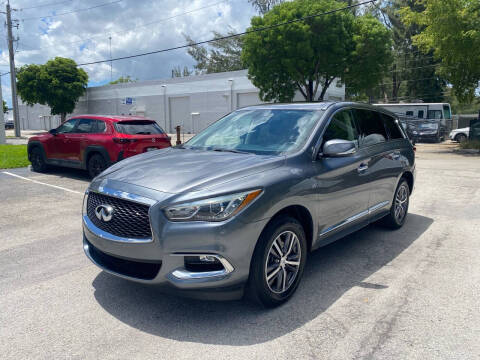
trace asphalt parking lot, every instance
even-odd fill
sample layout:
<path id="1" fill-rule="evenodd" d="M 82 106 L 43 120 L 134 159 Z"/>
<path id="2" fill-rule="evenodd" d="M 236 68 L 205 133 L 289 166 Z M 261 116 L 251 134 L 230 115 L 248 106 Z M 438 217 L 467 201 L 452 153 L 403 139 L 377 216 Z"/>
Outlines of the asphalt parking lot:
<path id="1" fill-rule="evenodd" d="M 302 358 L 327 359 L 480 359 L 480 200 L 480 156 L 453 154 L 452 145 L 419 144 L 417 154 L 417 180 L 406 225 L 395 233 L 373 225 L 310 255 L 299 291 L 288 304 L 273 310 L 263 310 L 244 302 L 204 302 L 164 295 L 157 290 L 110 276 L 91 264 L 83 254 L 80 216 L 83 193 L 88 185 L 86 174 L 80 171 L 55 170 L 45 174 L 33 173 L 27 168 L 0 171 L 0 357 L 4 359 L 48 358 L 128 358 L 283 359 Z"/>

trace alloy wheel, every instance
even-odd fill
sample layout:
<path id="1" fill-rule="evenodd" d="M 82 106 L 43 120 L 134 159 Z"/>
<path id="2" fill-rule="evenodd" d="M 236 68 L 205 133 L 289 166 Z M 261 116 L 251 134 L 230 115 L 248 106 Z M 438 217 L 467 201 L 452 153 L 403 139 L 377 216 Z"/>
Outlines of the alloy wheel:
<path id="1" fill-rule="evenodd" d="M 285 293 L 292 285 L 295 281 L 300 267 L 301 259 L 301 247 L 300 242 L 296 234 L 291 231 L 284 231 L 275 238 L 270 247 L 267 257 L 265 267 L 265 278 L 269 288 L 273 292 L 277 294 Z"/>
<path id="2" fill-rule="evenodd" d="M 409 191 L 406 184 L 402 184 L 398 189 L 395 199 L 395 206 L 394 210 L 395 218 L 399 224 L 402 222 L 407 213 L 408 203 L 408 197 Z"/>

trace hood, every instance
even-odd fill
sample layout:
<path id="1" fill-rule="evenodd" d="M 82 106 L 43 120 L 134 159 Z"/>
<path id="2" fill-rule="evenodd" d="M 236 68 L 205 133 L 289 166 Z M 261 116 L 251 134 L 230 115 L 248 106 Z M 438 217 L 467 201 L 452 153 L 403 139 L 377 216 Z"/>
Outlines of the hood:
<path id="1" fill-rule="evenodd" d="M 464 127 L 466 128 L 460 128 L 452 130 L 452 132 L 467 132 L 469 131 L 469 127 Z"/>
<path id="2" fill-rule="evenodd" d="M 187 191 L 195 191 L 268 170 L 282 165 L 286 159 L 282 156 L 268 156 L 260 155 L 185 149 L 168 148 L 132 157 L 117 163 L 100 175 L 99 179 L 105 178 L 109 180 L 119 181 L 153 189 L 158 191 L 170 193 L 181 193 Z"/>
<path id="3" fill-rule="evenodd" d="M 34 140 L 40 141 L 48 139 L 49 138 L 53 136 L 49 133 L 47 132 L 39 134 L 38 134 L 29 138 L 29 142 L 32 141 L 36 141 Z"/>

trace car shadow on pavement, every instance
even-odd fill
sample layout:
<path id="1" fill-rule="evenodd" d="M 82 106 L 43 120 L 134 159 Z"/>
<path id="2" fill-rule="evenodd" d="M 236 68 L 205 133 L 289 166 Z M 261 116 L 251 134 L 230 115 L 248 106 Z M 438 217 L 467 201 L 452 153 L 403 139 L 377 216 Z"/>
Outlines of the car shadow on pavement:
<path id="1" fill-rule="evenodd" d="M 375 284 L 367 282 L 367 278 L 393 260 L 423 234 L 434 221 L 430 218 L 410 213 L 402 230 L 391 231 L 375 225 L 371 225 L 360 231 L 310 254 L 300 286 L 292 299 L 279 308 L 267 310 L 245 301 L 223 302 L 200 301 L 166 295 L 155 288 L 121 279 L 102 272 L 92 281 L 95 291 L 94 295 L 99 304 L 109 313 L 119 320 L 133 327 L 154 335 L 179 341 L 241 346 L 262 343 L 285 335 L 314 319 L 326 310 L 346 292 L 355 286 L 380 291 L 389 287 L 389 283 Z"/>
<path id="2" fill-rule="evenodd" d="M 45 174 L 50 175 L 54 175 L 61 178 L 69 178 L 71 179 L 85 181 L 90 182 L 91 180 L 87 171 L 80 169 L 71 168 L 63 167 L 58 167 L 50 166 L 45 173 Z"/>

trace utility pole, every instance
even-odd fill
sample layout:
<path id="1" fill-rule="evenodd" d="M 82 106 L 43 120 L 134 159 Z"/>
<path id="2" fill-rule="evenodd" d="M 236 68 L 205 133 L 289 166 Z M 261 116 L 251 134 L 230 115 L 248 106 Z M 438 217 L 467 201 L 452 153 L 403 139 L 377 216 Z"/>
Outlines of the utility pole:
<path id="1" fill-rule="evenodd" d="M 1 106 L 0 125 L 0 144 L 5 144 L 6 142 L 5 123 L 4 119 L 3 104 L 3 99 L 1 81 L 1 74 L 0 77 L 0 102 Z"/>
<path id="2" fill-rule="evenodd" d="M 9 50 L 10 70 L 11 85 L 12 99 L 13 115 L 15 131 L 15 137 L 20 137 L 21 136 L 19 116 L 19 111 L 17 94 L 16 77 L 16 72 L 14 58 L 13 40 L 12 31 L 12 27 L 11 10 L 10 5 L 8 0 L 7 2 L 6 9 L 7 23 L 8 45 Z"/>

